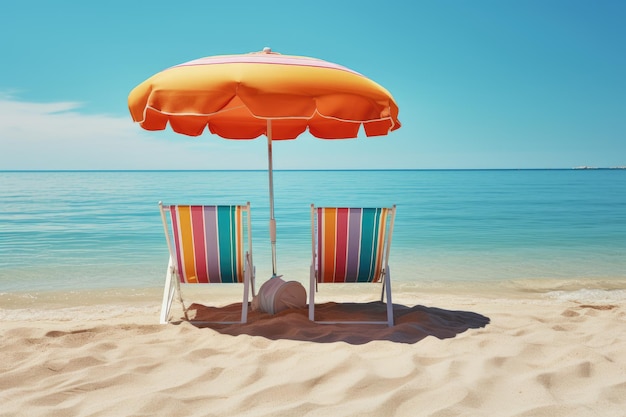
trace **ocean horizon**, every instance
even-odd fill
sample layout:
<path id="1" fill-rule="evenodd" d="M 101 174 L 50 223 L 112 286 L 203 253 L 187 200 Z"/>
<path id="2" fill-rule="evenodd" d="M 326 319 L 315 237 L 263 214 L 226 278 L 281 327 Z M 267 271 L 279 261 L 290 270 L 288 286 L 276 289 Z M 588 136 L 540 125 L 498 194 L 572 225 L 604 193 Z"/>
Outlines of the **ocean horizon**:
<path id="1" fill-rule="evenodd" d="M 526 167 L 514 168 L 355 168 L 343 169 L 339 168 L 307 169 L 278 169 L 274 168 L 274 172 L 288 171 L 295 172 L 317 172 L 330 171 L 339 172 L 362 171 L 374 172 L 389 171 L 541 171 L 586 170 L 626 170 L 626 166 L 609 166 L 605 167 L 585 166 L 576 166 L 574 167 L 540 167 L 530 168 Z M 63 173 L 64 172 L 265 172 L 267 175 L 268 169 L 7 169 L 0 169 L 0 173 L 57 172 Z"/>

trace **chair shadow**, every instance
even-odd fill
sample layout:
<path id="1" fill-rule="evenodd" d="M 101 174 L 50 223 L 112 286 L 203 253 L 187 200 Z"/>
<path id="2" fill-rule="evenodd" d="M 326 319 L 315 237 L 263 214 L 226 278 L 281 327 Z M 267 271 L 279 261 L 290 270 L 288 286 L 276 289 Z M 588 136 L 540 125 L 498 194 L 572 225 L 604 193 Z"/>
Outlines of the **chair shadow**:
<path id="1" fill-rule="evenodd" d="M 222 334 L 259 336 L 272 340 L 292 340 L 322 343 L 343 342 L 355 345 L 365 344 L 374 341 L 390 341 L 398 343 L 415 344 L 430 335 L 442 339 L 452 338 L 468 330 L 486 327 L 490 322 L 490 318 L 474 312 L 449 310 L 418 305 L 410 307 L 394 303 L 394 327 L 389 327 L 383 324 L 324 324 L 308 321 L 308 308 L 290 309 L 273 315 L 257 311 L 251 311 L 248 316 L 248 322 L 232 324 L 198 323 L 197 327 L 210 328 Z M 379 321 L 386 320 L 386 305 L 381 302 L 357 303 L 330 303 L 316 304 L 316 320 L 338 320 Z M 207 320 L 236 321 L 240 319 L 241 303 L 221 307 L 209 307 L 199 304 L 192 304 L 189 309 L 190 316 L 199 321 Z"/>

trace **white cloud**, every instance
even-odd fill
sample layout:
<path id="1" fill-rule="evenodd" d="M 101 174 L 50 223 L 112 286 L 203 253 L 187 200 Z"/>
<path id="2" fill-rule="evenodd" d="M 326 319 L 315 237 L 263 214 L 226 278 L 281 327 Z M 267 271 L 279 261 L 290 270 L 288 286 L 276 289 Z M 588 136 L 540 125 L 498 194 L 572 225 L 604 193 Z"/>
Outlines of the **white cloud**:
<path id="1" fill-rule="evenodd" d="M 215 137 L 190 138 L 170 132 L 147 132 L 134 123 L 130 116 L 115 116 L 100 114 L 85 114 L 80 112 L 83 108 L 80 103 L 68 102 L 38 103 L 21 101 L 0 94 L 0 170 L 115 169 L 264 169 L 266 165 L 264 140 L 242 142 L 228 141 Z"/>
<path id="2" fill-rule="evenodd" d="M 84 138 L 86 134 L 95 134 L 99 137 L 117 135 L 129 136 L 133 134 L 128 127 L 132 125 L 129 121 L 120 117 L 114 117 L 102 115 L 84 115 L 75 111 L 81 108 L 80 103 L 67 102 L 45 103 L 30 103 L 4 99 L 0 99 L 0 133 L 2 137 L 16 141 L 59 140 L 74 140 Z"/>

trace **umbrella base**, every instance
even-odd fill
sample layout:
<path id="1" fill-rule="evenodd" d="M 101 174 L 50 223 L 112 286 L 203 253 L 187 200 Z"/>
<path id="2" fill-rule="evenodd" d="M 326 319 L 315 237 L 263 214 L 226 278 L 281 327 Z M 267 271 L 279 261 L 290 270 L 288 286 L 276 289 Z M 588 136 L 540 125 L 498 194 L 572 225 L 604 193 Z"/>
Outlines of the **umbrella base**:
<path id="1" fill-rule="evenodd" d="M 252 309 L 259 310 L 271 314 L 275 314 L 287 309 L 296 308 L 306 308 L 306 291 L 303 285 L 296 281 L 285 281 L 278 277 L 273 277 L 264 283 L 260 288 L 257 297 L 253 300 Z"/>

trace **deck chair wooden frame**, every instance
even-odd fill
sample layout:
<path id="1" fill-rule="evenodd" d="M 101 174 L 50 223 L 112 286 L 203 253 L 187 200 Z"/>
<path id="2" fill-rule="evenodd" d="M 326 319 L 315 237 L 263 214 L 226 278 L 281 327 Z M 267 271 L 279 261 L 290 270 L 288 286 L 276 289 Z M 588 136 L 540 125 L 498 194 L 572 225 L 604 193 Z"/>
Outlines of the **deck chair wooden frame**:
<path id="1" fill-rule="evenodd" d="M 252 254 L 252 245 L 250 211 L 250 204 L 213 206 L 203 205 L 164 205 L 158 202 L 170 257 L 166 275 L 160 319 L 161 324 L 168 324 L 173 298 L 177 298 L 183 309 L 185 319 L 194 323 L 240 323 L 234 322 L 189 320 L 181 289 L 181 284 L 243 283 L 241 323 L 247 323 L 249 291 L 254 295 L 255 272 Z"/>
<path id="2" fill-rule="evenodd" d="M 392 327 L 394 322 L 391 285 L 390 280 L 389 256 L 396 209 L 395 205 L 389 208 L 358 208 L 316 207 L 311 203 L 312 262 L 310 267 L 309 320 L 315 321 L 315 294 L 318 289 L 318 284 L 339 283 L 382 282 L 381 303 L 386 298 L 387 321 L 316 321 L 318 323 L 384 324 Z"/>

